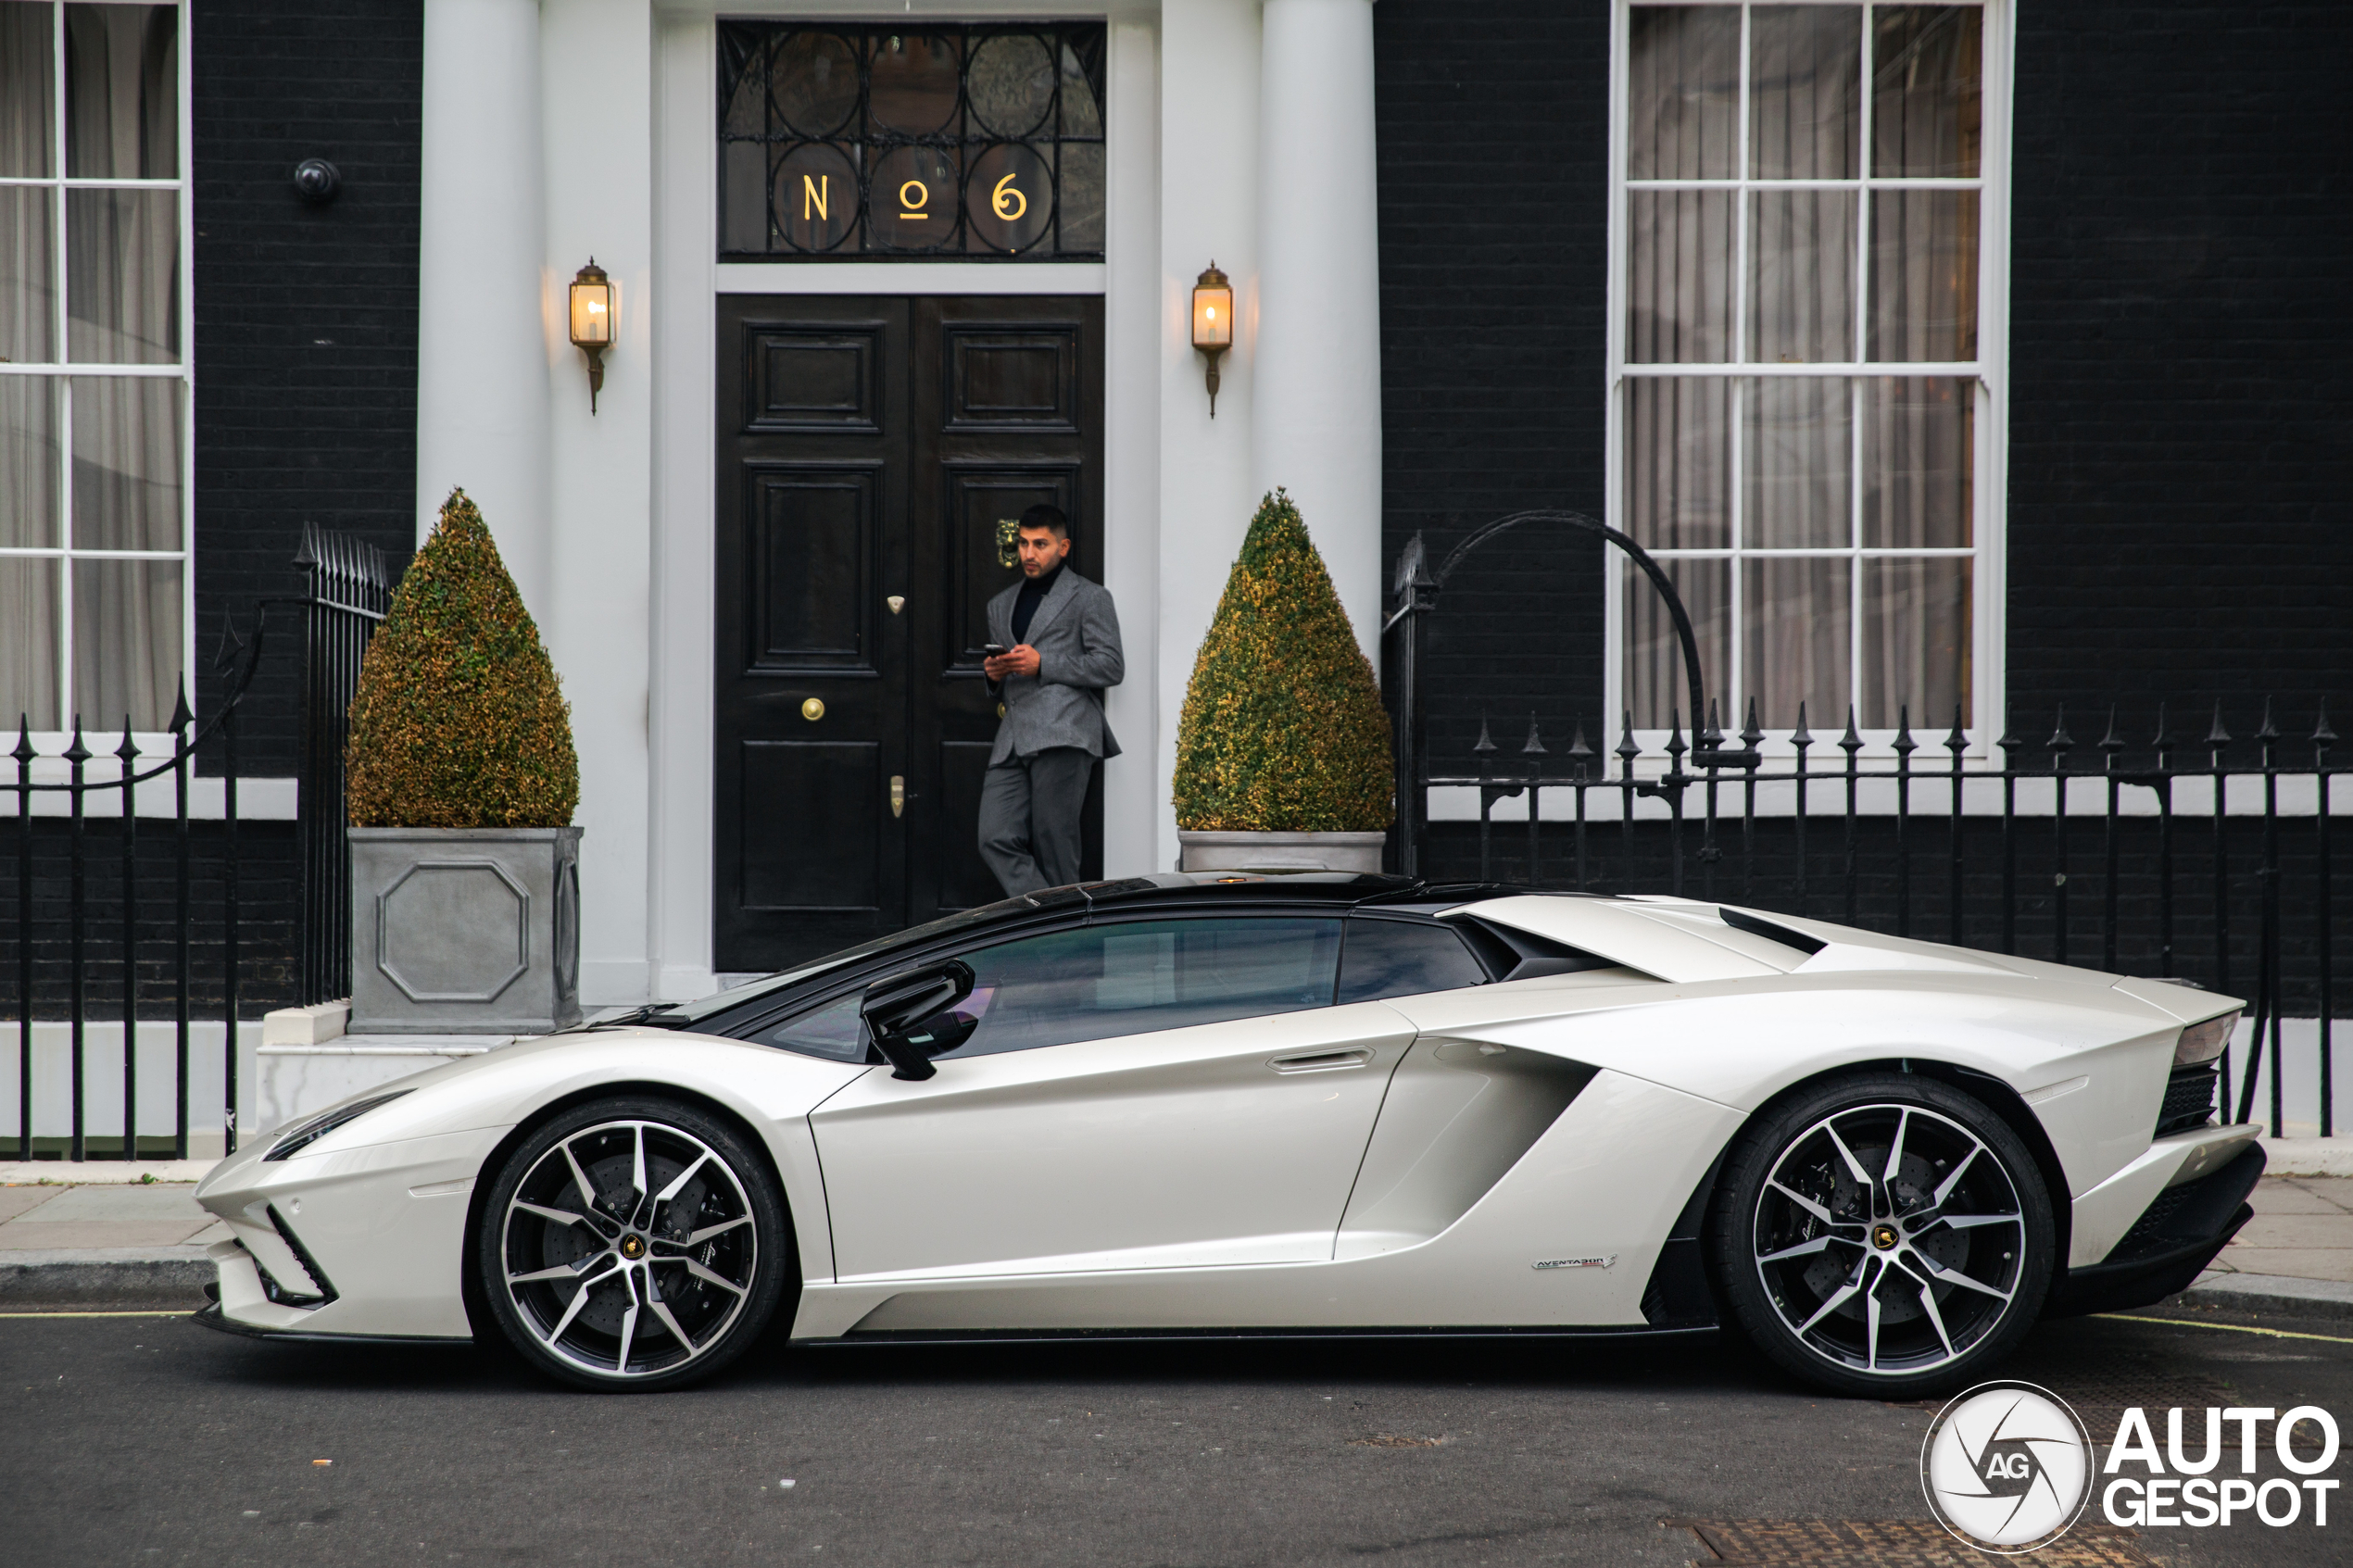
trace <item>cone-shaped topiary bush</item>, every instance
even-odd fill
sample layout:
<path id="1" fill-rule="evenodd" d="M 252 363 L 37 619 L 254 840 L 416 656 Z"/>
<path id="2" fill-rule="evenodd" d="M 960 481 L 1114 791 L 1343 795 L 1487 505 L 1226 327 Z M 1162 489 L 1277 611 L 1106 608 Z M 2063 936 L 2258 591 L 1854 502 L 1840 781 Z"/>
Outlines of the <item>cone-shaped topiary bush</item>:
<path id="1" fill-rule="evenodd" d="M 1375 676 L 1295 506 L 1280 488 L 1261 502 L 1191 676 L 1180 721 L 1174 788 L 1177 823 L 1193 831 L 1381 831 L 1392 822 L 1390 731 Z"/>
<path id="2" fill-rule="evenodd" d="M 366 655 L 350 712 L 346 760 L 348 806 L 352 825 L 447 828 L 566 826 L 579 796 L 577 760 L 557 674 L 477 507 L 459 490 L 452 490 L 433 533 L 406 572 Z"/>

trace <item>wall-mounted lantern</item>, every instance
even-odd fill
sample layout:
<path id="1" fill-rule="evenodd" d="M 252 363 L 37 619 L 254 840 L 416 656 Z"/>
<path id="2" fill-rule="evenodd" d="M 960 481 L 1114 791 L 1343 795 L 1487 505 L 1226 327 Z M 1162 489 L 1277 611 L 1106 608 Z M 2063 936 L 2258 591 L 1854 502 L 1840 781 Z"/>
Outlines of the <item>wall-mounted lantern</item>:
<path id="1" fill-rule="evenodd" d="M 604 378 L 603 355 L 612 343 L 614 327 L 613 291 L 608 275 L 592 258 L 579 270 L 570 287 L 570 340 L 586 353 L 593 417 Z"/>
<path id="2" fill-rule="evenodd" d="M 1233 291 L 1228 278 L 1214 262 L 1200 274 L 1192 292 L 1192 345 L 1208 357 L 1206 382 L 1212 419 L 1220 382 L 1218 364 L 1220 358 L 1233 344 Z"/>

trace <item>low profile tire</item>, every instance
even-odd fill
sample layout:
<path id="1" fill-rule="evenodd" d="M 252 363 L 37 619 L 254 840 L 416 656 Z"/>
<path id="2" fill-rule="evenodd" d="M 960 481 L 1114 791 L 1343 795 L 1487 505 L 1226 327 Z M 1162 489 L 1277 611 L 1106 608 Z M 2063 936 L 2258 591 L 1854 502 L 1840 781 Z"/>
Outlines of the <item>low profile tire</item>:
<path id="1" fill-rule="evenodd" d="M 1935 1079 L 1910 1074 L 1860 1073 L 1823 1082 L 1769 1108 L 1746 1130 L 1728 1157 L 1708 1225 L 1710 1262 L 1737 1327 L 1756 1348 L 1800 1379 L 1841 1394 L 1884 1398 L 1928 1397 L 1975 1381 L 2016 1347 L 2037 1319 L 2053 1274 L 2056 1230 L 2047 1191 L 2034 1160 L 2009 1125 L 1979 1100 Z"/>
<path id="2" fill-rule="evenodd" d="M 739 1355 L 766 1327 L 797 1269 L 786 1208 L 768 1164 L 732 1126 L 689 1105 L 631 1096 L 574 1106 L 534 1131 L 499 1167 L 483 1211 L 474 1266 L 482 1293 L 506 1338 L 527 1362 L 561 1380 L 604 1392 L 674 1389 L 710 1375 Z"/>

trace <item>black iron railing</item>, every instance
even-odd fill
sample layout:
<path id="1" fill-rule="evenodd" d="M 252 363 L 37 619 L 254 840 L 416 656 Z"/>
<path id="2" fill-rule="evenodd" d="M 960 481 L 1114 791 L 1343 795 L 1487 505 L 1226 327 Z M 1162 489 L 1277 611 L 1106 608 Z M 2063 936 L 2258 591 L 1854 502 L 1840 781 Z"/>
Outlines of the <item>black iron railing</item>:
<path id="1" fill-rule="evenodd" d="M 68 744 L 47 760 L 63 762 L 64 778 L 35 779 L 40 754 L 22 714 L 0 797 L 11 797 L 16 820 L 14 959 L 0 971 L 13 976 L 18 1060 L 17 1159 L 36 1158 L 34 1023 L 44 992 L 36 986 L 36 951 L 64 938 L 62 972 L 45 994 L 60 991 L 68 1037 L 69 1123 L 61 1153 L 77 1161 L 89 1154 L 87 1086 L 93 987 L 104 988 L 122 1017 L 122 1159 L 139 1159 L 138 1025 L 169 990 L 174 1033 L 173 1158 L 188 1158 L 192 1107 L 191 1047 L 199 995 L 214 997 L 224 1030 L 220 1119 L 225 1152 L 237 1148 L 238 1029 L 243 1009 L 238 718 L 261 661 L 273 609 L 299 609 L 302 625 L 303 752 L 296 817 L 303 869 L 298 967 L 304 1002 L 348 995 L 347 853 L 341 753 L 347 709 L 368 637 L 382 616 L 393 583 L 381 550 L 308 527 L 299 557 L 308 593 L 260 601 L 250 641 L 229 633 L 219 661 L 222 687 L 216 709 L 201 729 L 195 724 L 183 685 L 169 725 L 170 752 L 155 761 L 139 748 L 126 716 L 113 778 L 89 780 L 90 751 L 79 715 Z M 143 894 L 138 786 L 170 779 L 171 955 L 157 977 L 140 940 L 142 912 L 155 909 L 155 894 Z M 217 853 L 199 858 L 190 809 L 192 764 L 199 749 L 219 742 L 223 810 Z M 35 855 L 36 798 L 58 796 L 65 797 L 64 872 L 65 909 L 41 898 L 43 858 Z M 120 870 L 103 905 L 93 894 L 92 803 L 118 809 Z M 219 897 L 218 974 L 200 974 L 192 938 L 198 889 Z M 105 918 L 114 933 L 94 932 L 94 913 Z"/>
<path id="2" fill-rule="evenodd" d="M 1549 748 L 1533 718 L 1516 756 L 1505 757 L 1484 719 L 1469 755 L 1440 764 L 1428 752 L 1422 642 L 1446 577 L 1467 550 L 1507 525 L 1574 516 L 1535 512 L 1481 529 L 1433 572 L 1417 536 L 1400 558 L 1385 633 L 1396 707 L 1396 869 L 1416 875 L 1470 875 L 1551 888 L 1695 896 L 2070 963 L 2183 978 L 2251 999 L 2250 1057 L 2238 1081 L 2237 1117 L 2250 1120 L 2264 1084 L 2273 1135 L 2284 1131 L 2284 1018 L 2316 1012 L 2320 1133 L 2334 1136 L 2334 809 L 2341 803 L 2325 698 L 2285 732 L 2268 701 L 2253 733 L 2233 737 L 2220 704 L 2202 731 L 2177 732 L 2159 705 L 2151 728 L 2124 733 L 2112 708 L 2097 742 L 2079 743 L 2060 709 L 2049 731 L 2011 729 L 1976 756 L 1958 710 L 1948 732 L 1921 741 L 1904 709 L 1891 748 L 1872 756 L 1850 712 L 1834 740 L 1813 734 L 1803 705 L 1791 730 L 1769 736 L 1753 701 L 1738 735 L 1724 734 L 1714 700 L 1688 743 L 1679 704 L 1663 744 L 1646 752 L 1628 713 L 1608 753 L 1596 751 L 1580 724 L 1563 751 Z M 1453 789 L 1477 809 L 1456 827 L 1430 822 L 1430 791 Z M 1640 546 L 1593 524 L 1638 560 Z M 1503 800 L 1518 802 L 1507 824 L 1493 816 Z M 1657 584 L 1680 625 L 1671 583 Z"/>

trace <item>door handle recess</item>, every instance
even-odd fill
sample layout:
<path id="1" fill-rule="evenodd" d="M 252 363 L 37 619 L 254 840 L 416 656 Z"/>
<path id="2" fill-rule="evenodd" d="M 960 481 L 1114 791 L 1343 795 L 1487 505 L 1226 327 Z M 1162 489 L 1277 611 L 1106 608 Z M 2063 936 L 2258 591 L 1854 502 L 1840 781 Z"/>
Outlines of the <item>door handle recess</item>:
<path id="1" fill-rule="evenodd" d="M 1301 1054 L 1273 1059 L 1267 1063 L 1276 1073 L 1289 1074 L 1357 1068 L 1369 1064 L 1374 1053 L 1365 1047 Z"/>

